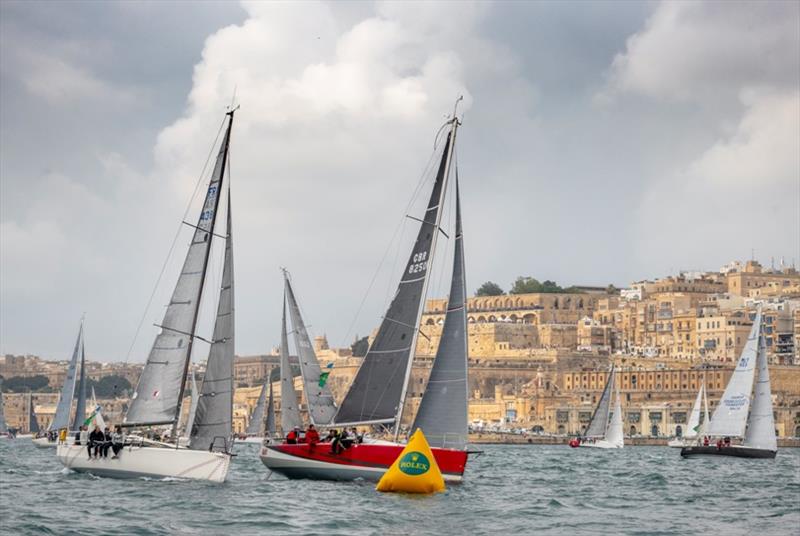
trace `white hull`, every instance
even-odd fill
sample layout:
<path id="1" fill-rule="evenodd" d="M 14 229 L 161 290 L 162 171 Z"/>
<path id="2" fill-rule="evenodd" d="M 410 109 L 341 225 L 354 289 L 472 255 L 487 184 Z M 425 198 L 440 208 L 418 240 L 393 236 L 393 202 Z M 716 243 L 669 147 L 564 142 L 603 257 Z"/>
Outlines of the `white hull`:
<path id="1" fill-rule="evenodd" d="M 231 456 L 223 453 L 193 450 L 182 448 L 168 448 L 144 446 L 126 446 L 120 453 L 119 458 L 113 459 L 111 449 L 107 458 L 88 459 L 87 446 L 59 444 L 57 448 L 57 458 L 65 467 L 80 472 L 86 472 L 103 477 L 126 478 L 179 478 L 224 482 L 228 473 Z"/>
<path id="2" fill-rule="evenodd" d="M 605 440 L 599 440 L 592 443 L 581 443 L 579 447 L 586 448 L 609 449 L 622 449 L 624 445 L 617 443 L 612 443 Z"/>
<path id="3" fill-rule="evenodd" d="M 57 441 L 49 441 L 47 437 L 41 437 L 37 438 L 33 438 L 32 441 L 33 445 L 40 448 L 55 448 L 57 445 Z"/>
<path id="4" fill-rule="evenodd" d="M 243 439 L 238 439 L 237 438 L 236 443 L 256 444 L 262 444 L 264 440 L 264 437 L 259 437 L 253 436 L 251 437 L 247 437 Z"/>
<path id="5" fill-rule="evenodd" d="M 697 438 L 675 438 L 668 441 L 668 446 L 674 448 L 681 448 L 696 445 L 697 443 Z"/>
<path id="6" fill-rule="evenodd" d="M 18 434 L 16 437 L 16 439 L 33 439 L 33 434 Z"/>

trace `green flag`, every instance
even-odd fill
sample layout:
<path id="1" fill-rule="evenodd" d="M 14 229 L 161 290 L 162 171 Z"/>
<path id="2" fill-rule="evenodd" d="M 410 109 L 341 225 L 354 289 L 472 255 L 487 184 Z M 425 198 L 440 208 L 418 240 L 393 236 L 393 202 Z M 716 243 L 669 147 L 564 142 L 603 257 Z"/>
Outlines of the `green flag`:
<path id="1" fill-rule="evenodd" d="M 324 387 L 330 374 L 331 369 L 333 368 L 333 363 L 328 363 L 326 366 L 327 370 L 321 373 L 319 377 L 319 388 Z"/>

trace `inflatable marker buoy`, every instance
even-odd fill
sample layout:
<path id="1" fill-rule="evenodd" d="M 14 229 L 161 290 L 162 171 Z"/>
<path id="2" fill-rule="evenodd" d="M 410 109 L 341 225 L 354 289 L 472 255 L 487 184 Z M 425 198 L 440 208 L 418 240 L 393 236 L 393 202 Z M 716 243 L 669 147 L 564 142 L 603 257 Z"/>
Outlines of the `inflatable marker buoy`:
<path id="1" fill-rule="evenodd" d="M 387 492 L 432 493 L 446 490 L 443 477 L 437 463 L 421 429 L 418 429 L 412 436 L 405 448 L 377 484 L 376 491 Z"/>

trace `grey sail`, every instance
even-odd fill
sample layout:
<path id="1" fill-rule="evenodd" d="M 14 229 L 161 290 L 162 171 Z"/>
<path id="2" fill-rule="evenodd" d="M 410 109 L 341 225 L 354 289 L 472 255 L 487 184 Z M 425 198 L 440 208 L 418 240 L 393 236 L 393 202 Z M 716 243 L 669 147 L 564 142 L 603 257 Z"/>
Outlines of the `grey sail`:
<path id="1" fill-rule="evenodd" d="M 195 423 L 197 408 L 200 396 L 197 385 L 194 370 L 192 368 L 191 375 L 191 392 L 192 396 L 190 404 L 190 407 L 184 434 L 187 437 L 191 437 L 191 433 Z"/>
<path id="2" fill-rule="evenodd" d="M 614 381 L 614 369 L 612 368 L 605 387 L 589 426 L 585 433 L 585 437 L 590 438 L 601 438 L 605 437 L 606 431 L 608 425 L 611 407 L 611 399 L 613 391 Z"/>
<path id="3" fill-rule="evenodd" d="M 320 382 L 321 370 L 304 322 L 287 273 L 284 271 L 285 283 L 285 289 L 288 302 L 295 343 L 297 350 L 304 391 L 308 406 L 309 418 L 312 423 L 318 425 L 330 424 L 336 414 L 336 408 L 333 396 L 328 385 L 324 382 Z"/>
<path id="4" fill-rule="evenodd" d="M 448 134 L 433 188 L 417 237 L 395 294 L 384 316 L 377 333 L 335 417 L 336 424 L 365 423 L 394 423 L 402 410 L 403 398 L 414 350 L 414 343 L 432 259 L 432 251 L 438 231 L 439 215 L 449 163 L 451 134 Z"/>
<path id="5" fill-rule="evenodd" d="M 28 402 L 29 408 L 29 432 L 33 434 L 38 434 L 40 431 L 40 427 L 35 413 L 32 395 L 33 394 L 29 393 L 29 398 Z"/>
<path id="6" fill-rule="evenodd" d="M 76 378 L 76 371 L 78 364 L 78 359 L 81 354 L 83 327 L 81 323 L 81 325 L 71 360 L 67 370 L 67 374 L 62 388 L 59 400 L 53 420 L 47 430 L 58 430 L 69 427 L 69 419 L 75 390 Z"/>
<path id="7" fill-rule="evenodd" d="M 266 412 L 266 420 L 265 429 L 266 435 L 271 437 L 275 435 L 276 431 L 276 425 L 275 408 L 273 390 L 273 386 L 270 379 L 269 386 L 269 395 L 267 407 Z"/>
<path id="8" fill-rule="evenodd" d="M 421 429 L 431 447 L 462 449 L 466 447 L 468 436 L 467 392 L 468 354 L 465 269 L 458 183 L 456 183 L 456 228 L 453 270 L 448 305 L 439 345 L 424 395 L 411 430 Z"/>
<path id="9" fill-rule="evenodd" d="M 229 123 L 220 148 L 199 218 L 181 271 L 160 327 L 161 331 L 156 337 L 134 393 L 124 421 L 127 426 L 163 424 L 177 424 L 188 367 L 214 230 L 230 141 L 233 113 L 229 112 Z"/>
<path id="10" fill-rule="evenodd" d="M 282 327 L 280 353 L 280 372 L 281 394 L 281 429 L 284 435 L 294 428 L 302 425 L 298 401 L 294 387 L 293 374 L 289 359 L 288 339 L 286 325 L 286 308 L 284 299 L 282 322 Z"/>
<path id="11" fill-rule="evenodd" d="M 267 395 L 267 382 L 262 386 L 257 403 L 251 416 L 246 430 L 246 434 L 252 436 L 260 436 L 263 432 L 263 428 L 265 411 L 265 407 Z"/>
<path id="12" fill-rule="evenodd" d="M 85 359 L 85 341 L 83 341 L 81 345 L 81 350 L 80 373 L 78 383 L 76 408 L 73 423 L 72 430 L 78 430 L 82 426 L 86 416 L 86 382 Z"/>
<path id="13" fill-rule="evenodd" d="M 764 336 L 760 335 L 759 347 L 756 365 L 758 378 L 755 384 L 755 392 L 749 415 L 747 427 L 743 443 L 745 446 L 773 451 L 777 451 L 777 443 L 772 402 L 770 381 L 766 351 L 766 344 Z"/>
<path id="14" fill-rule="evenodd" d="M 8 429 L 4 413 L 4 403 L 3 398 L 2 391 L 0 388 L 0 434 L 8 434 Z"/>
<path id="15" fill-rule="evenodd" d="M 232 431 L 232 423 L 234 363 L 234 283 L 233 236 L 230 194 L 228 198 L 227 233 L 225 245 L 224 265 L 216 319 L 213 332 L 213 338 L 202 384 L 190 444 L 190 449 L 205 450 L 216 446 L 221 448 L 223 439 L 226 450 Z"/>

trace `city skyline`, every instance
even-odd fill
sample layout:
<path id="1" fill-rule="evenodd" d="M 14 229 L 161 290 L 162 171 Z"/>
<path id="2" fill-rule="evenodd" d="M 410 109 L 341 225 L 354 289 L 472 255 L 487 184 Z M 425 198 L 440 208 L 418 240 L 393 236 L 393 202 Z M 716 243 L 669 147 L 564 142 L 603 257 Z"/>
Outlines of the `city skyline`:
<path id="1" fill-rule="evenodd" d="M 507 288 L 518 275 L 570 285 L 617 285 L 674 274 L 681 269 L 715 269 L 734 259 L 758 258 L 763 263 L 800 260 L 800 62 L 796 4 L 639 3 L 494 4 L 431 5 L 413 11 L 394 3 L 349 3 L 300 5 L 205 3 L 194 6 L 192 24 L 185 24 L 179 3 L 60 4 L 3 2 L 0 56 L 2 214 L 0 224 L 0 351 L 67 358 L 82 314 L 87 312 L 87 351 L 123 361 L 224 111 L 234 95 L 242 107 L 232 136 L 232 165 L 237 287 L 237 355 L 265 353 L 278 342 L 282 265 L 291 269 L 310 329 L 340 347 L 376 327 L 398 272 L 391 260 L 405 247 L 397 240 L 362 308 L 360 303 L 432 150 L 434 135 L 458 94 L 465 94 L 459 151 L 469 291 L 490 279 Z M 129 360 L 144 361 L 175 270 L 165 274 Z M 429 297 L 441 297 L 447 290 L 435 285 Z"/>

